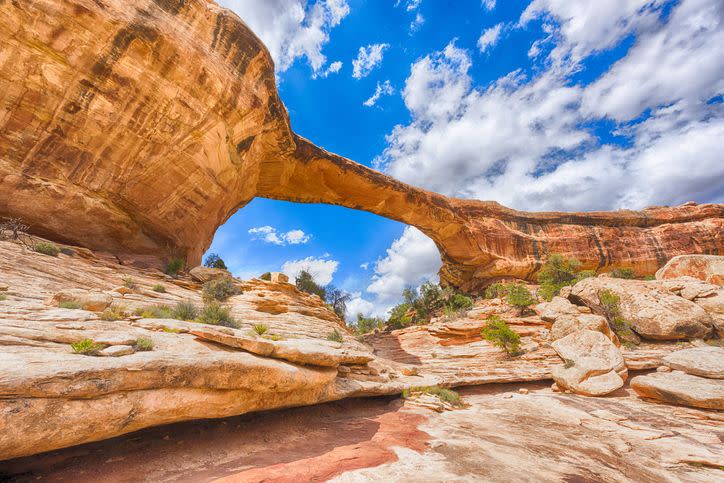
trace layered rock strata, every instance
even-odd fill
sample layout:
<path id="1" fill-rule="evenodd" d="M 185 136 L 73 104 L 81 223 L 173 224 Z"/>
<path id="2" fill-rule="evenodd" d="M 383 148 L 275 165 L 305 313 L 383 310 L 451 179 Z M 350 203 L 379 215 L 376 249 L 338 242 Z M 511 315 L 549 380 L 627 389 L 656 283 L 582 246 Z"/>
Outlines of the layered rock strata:
<path id="1" fill-rule="evenodd" d="M 195 266 L 221 223 L 256 196 L 307 203 L 328 203 L 376 213 L 417 227 L 437 243 L 442 259 L 441 280 L 470 291 L 501 275 L 531 279 L 549 254 L 557 252 L 580 259 L 586 268 L 631 267 L 639 274 L 653 273 L 672 256 L 688 253 L 724 254 L 724 206 L 690 204 L 633 211 L 585 213 L 528 213 L 508 209 L 494 202 L 454 199 L 409 186 L 347 159 L 327 152 L 295 134 L 277 93 L 272 60 L 263 44 L 235 14 L 207 0 L 67 0 L 0 2 L 0 215 L 22 217 L 39 235 L 113 253 L 124 261 L 156 265 L 162 257 L 181 256 Z"/>

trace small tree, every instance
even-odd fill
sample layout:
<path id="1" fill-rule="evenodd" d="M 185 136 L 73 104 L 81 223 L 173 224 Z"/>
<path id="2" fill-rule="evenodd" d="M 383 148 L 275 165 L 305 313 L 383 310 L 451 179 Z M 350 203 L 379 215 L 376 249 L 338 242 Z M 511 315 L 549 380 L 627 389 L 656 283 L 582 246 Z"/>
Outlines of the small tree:
<path id="1" fill-rule="evenodd" d="M 400 329 L 408 326 L 413 323 L 413 319 L 410 313 L 413 310 L 410 304 L 404 302 L 397 305 L 390 309 L 390 314 L 387 323 L 387 325 L 393 329 Z"/>
<path id="2" fill-rule="evenodd" d="M 171 276 L 175 277 L 185 268 L 185 262 L 182 258 L 176 257 L 170 259 L 167 263 L 165 273 Z"/>
<path id="3" fill-rule="evenodd" d="M 616 278 L 627 279 L 635 279 L 635 271 L 631 268 L 616 268 L 611 271 L 611 275 Z"/>
<path id="4" fill-rule="evenodd" d="M 204 262 L 204 266 L 211 268 L 215 268 L 220 269 L 227 270 L 227 266 L 223 260 L 218 254 L 214 253 L 210 253 L 206 258 Z"/>
<path id="5" fill-rule="evenodd" d="M 496 282 L 487 287 L 485 291 L 485 298 L 489 299 L 500 298 L 504 297 L 507 293 L 508 286 L 505 284 L 500 282 Z"/>
<path id="6" fill-rule="evenodd" d="M 385 325 L 384 321 L 378 317 L 365 317 L 362 313 L 358 313 L 356 322 L 354 325 L 355 329 L 358 334 L 364 334 L 376 329 L 382 330 Z"/>
<path id="7" fill-rule="evenodd" d="M 332 286 L 328 286 L 326 289 L 326 301 L 340 318 L 344 320 L 345 318 L 347 302 L 351 301 L 351 296 L 350 294 Z"/>
<path id="8" fill-rule="evenodd" d="M 509 355 L 515 355 L 519 353 L 520 343 L 520 337 L 516 332 L 512 331 L 504 320 L 498 316 L 491 316 L 487 318 L 486 325 L 482 328 L 481 333 L 482 337 L 493 345 L 502 349 Z"/>
<path id="9" fill-rule="evenodd" d="M 534 304 L 536 301 L 532 294 L 524 284 L 511 284 L 508 289 L 506 300 L 511 305 L 515 307 L 519 310 L 519 314 L 523 315 L 530 305 Z"/>
<path id="10" fill-rule="evenodd" d="M 630 323 L 622 316 L 620 308 L 620 297 L 609 289 L 603 289 L 598 292 L 599 305 L 610 326 L 619 338 L 626 346 L 633 345 L 638 345 L 640 342 L 640 338 L 633 330 Z"/>
<path id="11" fill-rule="evenodd" d="M 538 273 L 538 281 L 541 286 L 539 293 L 545 300 L 550 300 L 560 292 L 561 288 L 575 283 L 581 264 L 578 260 L 572 258 L 568 259 L 559 254 L 553 253 L 548 259 Z"/>
<path id="12" fill-rule="evenodd" d="M 308 270 L 304 269 L 299 272 L 295 278 L 295 284 L 298 289 L 304 292 L 317 295 L 323 300 L 326 300 L 326 291 L 325 287 L 317 283 L 311 273 Z"/>
<path id="13" fill-rule="evenodd" d="M 236 286 L 232 279 L 227 277 L 228 278 L 215 279 L 204 283 L 202 287 L 202 299 L 207 303 L 214 300 L 223 301 L 234 295 L 240 294 L 240 290 Z"/>

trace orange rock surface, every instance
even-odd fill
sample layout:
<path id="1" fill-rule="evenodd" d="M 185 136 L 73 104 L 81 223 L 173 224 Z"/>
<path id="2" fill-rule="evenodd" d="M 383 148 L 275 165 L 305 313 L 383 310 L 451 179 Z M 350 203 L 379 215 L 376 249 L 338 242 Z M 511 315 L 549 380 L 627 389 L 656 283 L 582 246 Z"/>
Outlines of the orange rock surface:
<path id="1" fill-rule="evenodd" d="M 277 93 L 272 59 L 263 44 L 236 15 L 208 0 L 66 0 L 68 1 L 0 2 L 0 215 L 22 217 L 38 235 L 111 252 L 123 260 L 152 264 L 171 256 L 183 256 L 194 266 L 211 241 L 217 226 L 256 196 L 308 203 L 329 203 L 372 212 L 416 226 L 436 242 L 442 256 L 441 280 L 471 291 L 499 276 L 532 278 L 548 254 L 557 252 L 580 259 L 587 268 L 619 266 L 633 267 L 639 274 L 653 273 L 672 256 L 689 253 L 724 254 L 724 205 L 691 205 L 602 213 L 527 213 L 508 209 L 494 202 L 453 199 L 404 184 L 347 159 L 331 154 L 295 134 Z"/>

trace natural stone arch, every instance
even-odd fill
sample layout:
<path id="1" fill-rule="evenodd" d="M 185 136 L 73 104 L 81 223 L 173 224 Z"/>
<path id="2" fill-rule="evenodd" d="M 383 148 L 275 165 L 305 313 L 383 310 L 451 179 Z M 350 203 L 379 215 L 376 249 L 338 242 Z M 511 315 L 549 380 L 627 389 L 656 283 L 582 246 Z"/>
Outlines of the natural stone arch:
<path id="1" fill-rule="evenodd" d="M 508 209 L 494 202 L 454 199 L 413 187 L 346 159 L 327 152 L 293 133 L 287 114 L 277 94 L 272 60 L 263 44 L 235 14 L 208 1 L 108 0 L 101 2 L 40 0 L 36 2 L 5 2 L 0 5 L 0 40 L 4 46 L 0 61 L 0 204 L 0 215 L 23 217 L 40 235 L 114 253 L 128 262 L 152 263 L 160 258 L 181 254 L 192 264 L 197 263 L 221 223 L 256 196 L 300 202 L 328 203 L 364 210 L 416 226 L 437 243 L 443 262 L 440 280 L 473 291 L 498 275 L 531 278 L 549 253 L 556 252 L 579 258 L 586 267 L 632 266 L 640 273 L 652 273 L 671 256 L 686 253 L 724 254 L 724 206 L 700 205 L 605 213 L 527 213 Z M 59 31 L 53 25 L 74 26 Z"/>

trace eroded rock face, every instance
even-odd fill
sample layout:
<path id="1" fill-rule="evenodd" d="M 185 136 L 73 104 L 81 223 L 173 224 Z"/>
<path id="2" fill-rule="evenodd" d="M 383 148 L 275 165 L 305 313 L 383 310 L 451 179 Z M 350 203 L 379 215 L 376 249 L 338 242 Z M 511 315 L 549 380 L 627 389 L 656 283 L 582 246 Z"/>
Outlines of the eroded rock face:
<path id="1" fill-rule="evenodd" d="M 701 307 L 693 302 L 673 293 L 658 285 L 658 282 L 651 282 L 635 280 L 626 280 L 600 276 L 584 279 L 573 286 L 571 296 L 580 300 L 590 307 L 600 307 L 599 293 L 605 289 L 620 297 L 619 307 L 623 318 L 631 323 L 632 328 L 642 337 L 661 340 L 700 338 L 712 335 L 714 330 L 714 322 L 709 314 Z"/>
<path id="2" fill-rule="evenodd" d="M 693 375 L 680 371 L 674 371 L 666 373 L 657 372 L 641 376 L 634 377 L 631 381 L 631 387 L 641 397 L 652 399 L 672 404 L 688 406 L 700 408 L 724 410 L 724 380 L 701 377 Z"/>
<path id="3" fill-rule="evenodd" d="M 708 255 L 681 255 L 672 258 L 660 269 L 656 273 L 656 279 L 663 280 L 687 276 L 692 277 L 707 282 L 719 285 L 724 285 L 724 256 Z"/>
<path id="4" fill-rule="evenodd" d="M 557 252 L 580 259 L 588 269 L 620 265 L 634 268 L 639 274 L 652 273 L 673 256 L 688 253 L 724 254 L 724 206 L 698 205 L 605 213 L 524 213 L 490 202 L 453 199 L 412 187 L 319 148 L 292 132 L 286 111 L 277 94 L 272 61 L 263 44 L 236 15 L 210 1 L 108 0 L 102 2 L 41 0 L 33 3 L 3 2 L 0 6 L 0 112 L 0 215 L 21 216 L 40 235 L 114 253 L 122 260 L 150 265 L 167 256 L 183 253 L 190 267 L 198 263 L 218 226 L 255 196 L 311 203 L 328 203 L 369 211 L 416 226 L 435 241 L 442 255 L 441 280 L 468 290 L 477 289 L 496 276 L 531 278 L 549 253 Z"/>
<path id="5" fill-rule="evenodd" d="M 680 350 L 668 355 L 663 358 L 664 363 L 669 367 L 673 369 L 683 371 L 689 374 L 716 379 L 724 379 L 724 348 L 720 347 L 695 347 L 695 348 Z"/>

